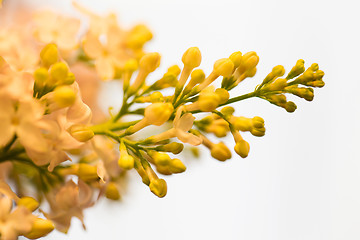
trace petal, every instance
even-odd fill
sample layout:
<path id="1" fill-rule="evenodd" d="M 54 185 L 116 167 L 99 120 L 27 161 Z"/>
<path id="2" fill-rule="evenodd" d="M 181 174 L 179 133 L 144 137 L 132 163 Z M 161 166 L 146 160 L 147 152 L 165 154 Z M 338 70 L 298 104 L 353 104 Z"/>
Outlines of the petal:
<path id="1" fill-rule="evenodd" d="M 94 59 L 98 58 L 102 55 L 103 49 L 103 47 L 101 43 L 98 38 L 92 35 L 87 35 L 83 42 L 83 47 L 84 51 L 89 57 Z"/>
<path id="2" fill-rule="evenodd" d="M 81 97 L 77 97 L 77 98 L 74 104 L 68 109 L 66 117 L 68 122 L 76 124 L 82 123 L 83 124 L 87 124 L 90 122 L 92 114 L 91 110 L 86 104 L 82 102 Z"/>
<path id="3" fill-rule="evenodd" d="M 106 57 L 102 57 L 97 60 L 95 64 L 97 72 L 102 80 L 111 80 L 114 76 L 115 72 L 113 64 L 113 62 L 111 59 L 111 58 Z"/>
<path id="4" fill-rule="evenodd" d="M 19 140 L 26 149 L 30 149 L 39 152 L 44 152 L 48 151 L 49 147 L 49 146 L 46 140 L 41 132 L 40 128 L 39 128 L 34 124 L 30 122 L 21 122 L 21 123 L 16 130 L 16 132 L 19 138 Z"/>
<path id="5" fill-rule="evenodd" d="M 191 113 L 187 113 L 183 115 L 178 122 L 177 126 L 176 128 L 181 130 L 185 132 L 189 131 L 192 128 L 195 118 Z"/>
<path id="6" fill-rule="evenodd" d="M 10 213 L 12 206 L 12 201 L 9 197 L 5 196 L 0 196 L 0 219 L 2 220 L 7 218 L 7 217 Z"/>
<path id="7" fill-rule="evenodd" d="M 22 206 L 18 206 L 10 215 L 7 221 L 8 224 L 12 226 L 12 227 L 19 235 L 22 234 L 29 232 L 32 228 L 33 222 L 35 220 L 35 216 L 31 214 L 31 213 L 26 207 Z"/>
<path id="8" fill-rule="evenodd" d="M 196 136 L 192 134 L 187 132 L 177 131 L 177 135 L 176 135 L 179 140 L 184 143 L 188 143 L 194 146 L 200 145 L 202 143 L 202 139 L 201 138 Z"/>
<path id="9" fill-rule="evenodd" d="M 12 126 L 11 121 L 9 118 L 10 116 L 5 117 L 5 118 L 0 116 L 0 134 L 1 132 L 0 139 L 0 147 L 2 147 L 6 145 L 11 139 L 14 135 L 15 133 L 15 129 L 13 125 Z"/>

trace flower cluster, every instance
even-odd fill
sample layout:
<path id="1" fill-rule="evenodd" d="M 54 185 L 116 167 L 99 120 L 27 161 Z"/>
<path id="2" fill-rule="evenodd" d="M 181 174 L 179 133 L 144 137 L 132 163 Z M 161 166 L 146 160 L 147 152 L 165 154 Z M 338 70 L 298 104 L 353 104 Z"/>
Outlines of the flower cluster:
<path id="1" fill-rule="evenodd" d="M 299 60 L 286 76 L 284 66 L 276 66 L 252 92 L 232 97 L 231 90 L 239 86 L 242 81 L 255 76 L 259 59 L 255 52 L 242 53 L 236 52 L 215 62 L 212 71 L 207 74 L 199 68 L 202 58 L 200 50 L 196 47 L 189 48 L 182 56 L 182 64 L 170 66 L 159 80 L 151 82 L 148 77 L 160 66 L 161 54 L 154 52 L 148 53 L 143 50 L 144 45 L 153 37 L 151 31 L 145 25 L 138 25 L 130 29 L 124 29 L 120 27 L 114 14 L 99 16 L 76 4 L 76 8 L 88 18 L 88 28 L 82 31 L 79 19 L 47 11 L 40 12 L 13 20 L 11 24 L 0 25 L 0 165 L 0 239 L 11 240 L 21 235 L 34 240 L 45 235 L 55 229 L 67 233 L 73 216 L 83 221 L 83 210 L 91 206 L 102 196 L 112 200 L 119 200 L 126 181 L 126 171 L 136 171 L 152 193 L 163 198 L 167 192 L 167 182 L 159 176 L 183 173 L 187 168 L 180 158 L 186 146 L 203 146 L 209 150 L 212 157 L 220 161 L 226 161 L 232 157 L 232 152 L 224 141 L 211 141 L 212 134 L 221 139 L 231 133 L 234 140 L 233 148 L 236 154 L 243 158 L 248 156 L 251 146 L 242 136 L 242 132 L 249 132 L 254 136 L 260 137 L 265 135 L 264 120 L 258 116 L 245 117 L 236 115 L 232 103 L 255 97 L 263 99 L 290 112 L 296 111 L 296 104 L 287 100 L 287 95 L 294 95 L 309 101 L 313 100 L 315 87 L 322 87 L 324 74 L 315 63 L 305 70 L 304 60 Z M 101 81 L 122 81 L 122 107 L 108 117 L 98 105 L 97 98 Z M 157 134 L 148 134 L 141 130 L 154 127 Z"/>

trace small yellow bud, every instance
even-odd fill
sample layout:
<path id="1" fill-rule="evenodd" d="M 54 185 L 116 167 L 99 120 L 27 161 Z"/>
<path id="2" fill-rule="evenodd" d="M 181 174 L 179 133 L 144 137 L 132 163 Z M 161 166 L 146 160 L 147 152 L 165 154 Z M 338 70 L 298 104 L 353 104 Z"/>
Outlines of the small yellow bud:
<path id="1" fill-rule="evenodd" d="M 285 69 L 282 65 L 278 65 L 276 66 L 272 69 L 272 73 L 277 77 L 280 77 L 284 75 L 285 73 Z"/>
<path id="2" fill-rule="evenodd" d="M 155 164 L 160 165 L 166 166 L 164 165 L 169 165 L 169 164 L 171 160 L 170 156 L 168 154 L 159 152 L 153 152 L 152 151 L 151 156 L 153 159 L 155 163 Z"/>
<path id="3" fill-rule="evenodd" d="M 154 103 L 145 108 L 145 112 L 144 115 L 148 122 L 150 124 L 154 125 L 159 126 L 167 122 L 174 110 L 174 109 L 171 103 Z"/>
<path id="4" fill-rule="evenodd" d="M 242 64 L 246 71 L 252 69 L 256 67 L 259 61 L 259 58 L 256 52 L 252 51 L 243 55 L 243 59 Z"/>
<path id="5" fill-rule="evenodd" d="M 190 47 L 192 48 L 187 49 L 185 53 L 184 53 L 182 57 L 182 61 L 184 64 L 186 66 L 192 69 L 197 67 L 200 65 L 201 61 L 201 53 L 199 49 L 200 48 L 194 47 Z"/>
<path id="6" fill-rule="evenodd" d="M 286 101 L 286 96 L 283 94 L 276 94 L 274 95 L 270 95 L 266 97 L 271 102 L 278 105 L 281 104 L 285 104 L 287 100 Z"/>
<path id="7" fill-rule="evenodd" d="M 75 81 L 75 75 L 73 73 L 69 72 L 67 76 L 62 82 L 62 83 L 66 85 L 70 85 L 74 83 Z"/>
<path id="8" fill-rule="evenodd" d="M 221 100 L 219 95 L 214 92 L 210 91 L 206 91 L 206 89 L 200 93 L 198 102 L 199 106 L 199 109 L 204 112 L 210 112 L 216 109 L 220 103 Z"/>
<path id="9" fill-rule="evenodd" d="M 177 159 L 172 159 L 172 161 L 170 163 L 169 168 L 172 173 L 181 173 L 185 171 L 186 170 L 186 166 L 183 164 L 181 160 Z"/>
<path id="10" fill-rule="evenodd" d="M 52 222 L 52 221 L 46 219 L 36 218 L 33 224 L 32 228 L 30 232 L 26 234 L 24 234 L 25 237 L 31 239 L 37 239 L 45 236 L 49 233 L 55 229 L 54 225 Z"/>
<path id="11" fill-rule="evenodd" d="M 160 57 L 159 53 L 153 52 L 155 53 L 148 53 L 143 56 L 140 60 L 139 64 L 141 69 L 142 69 L 149 73 L 154 71 L 155 69 L 159 67 L 160 63 Z"/>
<path id="12" fill-rule="evenodd" d="M 167 185 L 165 180 L 163 179 L 152 179 L 149 186 L 152 193 L 153 193 L 157 196 L 161 198 L 165 196 L 167 192 Z"/>
<path id="13" fill-rule="evenodd" d="M 174 66 L 169 67 L 167 71 L 169 73 L 171 73 L 175 75 L 176 76 L 178 76 L 180 74 L 181 70 L 178 65 L 172 65 Z"/>
<path id="14" fill-rule="evenodd" d="M 48 70 L 46 68 L 40 67 L 42 68 L 39 68 L 35 70 L 33 76 L 34 74 L 34 79 L 36 83 L 36 84 L 41 86 L 45 84 L 45 83 L 49 77 Z"/>
<path id="15" fill-rule="evenodd" d="M 118 161 L 118 164 L 121 168 L 129 170 L 133 168 L 134 168 L 134 162 L 135 162 L 133 157 L 131 155 L 127 154 L 124 154 L 122 152 Z"/>
<path id="16" fill-rule="evenodd" d="M 66 86 L 61 86 L 57 87 L 54 91 L 54 100 L 58 107 L 63 108 L 68 107 L 73 105 L 76 99 L 76 96 L 74 90 L 69 86 L 68 86 L 64 85 Z"/>
<path id="17" fill-rule="evenodd" d="M 36 210 L 39 206 L 40 205 L 38 201 L 31 197 L 25 196 L 27 197 L 24 197 L 20 198 L 20 199 L 17 203 L 18 206 L 23 206 L 30 210 L 32 212 Z"/>
<path id="18" fill-rule="evenodd" d="M 264 126 L 264 119 L 258 116 L 256 116 L 252 118 L 252 123 L 255 128 L 263 128 Z"/>
<path id="19" fill-rule="evenodd" d="M 183 144 L 175 142 L 172 142 L 172 143 L 164 145 L 159 146 L 154 150 L 168 152 L 172 152 L 174 154 L 178 154 L 183 150 L 184 146 Z"/>
<path id="20" fill-rule="evenodd" d="M 295 111 L 297 108 L 296 104 L 293 102 L 290 101 L 285 104 L 285 109 L 286 111 L 291 113 Z"/>
<path id="21" fill-rule="evenodd" d="M 315 79 L 319 80 L 322 79 L 325 74 L 322 70 L 317 70 L 315 73 Z"/>
<path id="22" fill-rule="evenodd" d="M 50 74 L 53 82 L 56 83 L 61 83 L 65 81 L 68 76 L 69 70 L 67 65 L 63 62 L 58 62 L 54 64 L 53 64 L 50 70 Z"/>
<path id="23" fill-rule="evenodd" d="M 68 130 L 68 131 L 72 137 L 73 137 L 77 140 L 81 142 L 85 142 L 89 140 L 94 136 L 94 132 L 88 127 L 84 125 L 78 124 L 73 124 Z"/>
<path id="24" fill-rule="evenodd" d="M 314 71 L 314 72 L 319 70 L 319 67 L 317 63 L 313 63 L 310 67 L 311 70 Z"/>
<path id="25" fill-rule="evenodd" d="M 230 106 L 227 106 L 221 109 L 221 113 L 225 115 L 226 116 L 231 116 L 235 111 L 235 109 L 234 108 Z"/>
<path id="26" fill-rule="evenodd" d="M 231 158 L 231 152 L 226 145 L 222 142 L 215 144 L 211 147 L 211 156 L 216 159 L 220 161 L 226 161 L 226 160 Z"/>
<path id="27" fill-rule="evenodd" d="M 304 72 L 305 71 L 305 67 L 304 66 L 305 61 L 301 59 L 299 59 L 296 63 L 296 64 L 291 70 L 288 74 L 286 78 L 287 79 L 292 79 L 298 76 Z"/>
<path id="28" fill-rule="evenodd" d="M 220 100 L 219 104 L 223 104 L 227 102 L 230 96 L 229 92 L 225 89 L 223 88 L 219 88 L 215 90 L 215 93 L 219 96 Z"/>
<path id="29" fill-rule="evenodd" d="M 141 49 L 146 42 L 152 39 L 153 36 L 151 32 L 145 25 L 141 24 L 139 24 L 132 29 L 127 37 L 127 39 L 126 43 L 128 47 L 136 50 Z"/>
<path id="30" fill-rule="evenodd" d="M 249 143 L 244 140 L 239 140 L 236 144 L 234 148 L 235 152 L 240 156 L 243 158 L 246 158 L 248 155 L 250 148 L 250 147 Z"/>
<path id="31" fill-rule="evenodd" d="M 284 89 L 287 85 L 287 79 L 279 78 L 277 79 L 272 83 L 265 87 L 264 86 L 264 90 L 275 91 L 280 91 Z"/>
<path id="32" fill-rule="evenodd" d="M 59 59 L 59 52 L 57 46 L 54 44 L 49 44 L 45 46 L 40 53 L 40 57 L 42 61 L 42 62 L 47 68 L 58 61 Z"/>
<path id="33" fill-rule="evenodd" d="M 260 137 L 265 135 L 265 133 L 266 129 L 263 127 L 261 128 L 252 128 L 250 131 L 253 136 L 255 136 Z"/>
<path id="34" fill-rule="evenodd" d="M 225 77 L 229 77 L 233 73 L 234 67 L 234 63 L 228 58 L 218 59 L 214 64 L 214 70 L 215 74 Z"/>
<path id="35" fill-rule="evenodd" d="M 118 190 L 117 185 L 113 182 L 109 182 L 106 187 L 105 194 L 106 198 L 113 200 L 119 200 L 120 198 L 120 194 Z"/>
<path id="36" fill-rule="evenodd" d="M 205 78 L 205 74 L 202 69 L 198 69 L 194 70 L 191 74 L 191 78 L 190 81 L 194 87 L 197 84 L 199 84 L 203 82 Z"/>
<path id="37" fill-rule="evenodd" d="M 90 181 L 99 179 L 99 177 L 97 172 L 97 168 L 98 167 L 94 166 L 84 163 L 80 163 L 76 166 L 78 167 L 77 174 L 78 177 L 85 181 Z"/>
<path id="38" fill-rule="evenodd" d="M 153 92 L 150 96 L 150 100 L 152 103 L 159 102 L 163 102 L 164 100 L 163 96 L 161 92 L 155 91 L 157 92 Z"/>
<path id="39" fill-rule="evenodd" d="M 230 55 L 229 59 L 233 62 L 234 66 L 234 68 L 236 68 L 241 64 L 242 60 L 242 54 L 239 50 L 238 52 L 235 52 Z"/>
<path id="40" fill-rule="evenodd" d="M 127 61 L 126 62 L 124 66 L 124 71 L 133 72 L 137 70 L 138 68 L 138 61 L 137 63 L 136 59 L 131 59 Z"/>

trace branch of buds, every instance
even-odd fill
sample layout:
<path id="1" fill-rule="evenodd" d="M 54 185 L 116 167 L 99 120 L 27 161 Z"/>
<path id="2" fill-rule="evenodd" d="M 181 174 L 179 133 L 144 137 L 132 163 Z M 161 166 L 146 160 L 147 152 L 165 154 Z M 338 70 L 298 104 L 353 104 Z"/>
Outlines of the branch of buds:
<path id="1" fill-rule="evenodd" d="M 288 112 L 294 112 L 297 108 L 294 102 L 286 100 L 288 95 L 294 95 L 312 102 L 315 88 L 324 86 L 323 78 L 324 74 L 315 63 L 305 70 L 304 60 L 298 60 L 285 78 L 285 67 L 277 65 L 253 91 L 239 96 L 233 96 L 231 91 L 244 81 L 255 76 L 259 59 L 255 52 L 235 52 L 228 57 L 216 61 L 211 72 L 206 74 L 199 68 L 202 58 L 200 51 L 197 47 L 191 47 L 182 55 L 182 64 L 170 66 L 160 79 L 151 82 L 151 75 L 160 66 L 160 53 L 146 53 L 142 48 L 152 37 L 151 31 L 144 25 L 138 25 L 126 31 L 119 26 L 115 15 L 99 16 L 74 3 L 75 7 L 89 19 L 89 28 L 80 32 L 81 23 L 79 19 L 63 16 L 49 11 L 33 14 L 23 13 L 27 18 L 14 19 L 13 25 L 1 25 L 0 36 L 0 153 L 0 233 L 1 239 L 12 240 L 22 235 L 31 239 L 40 238 L 55 229 L 64 232 L 68 231 L 73 216 L 83 221 L 83 210 L 93 205 L 102 196 L 112 200 L 119 200 L 126 183 L 126 173 L 134 169 L 153 194 L 163 198 L 167 192 L 167 183 L 160 175 L 178 174 L 187 170 L 185 165 L 177 155 L 191 147 L 205 146 L 215 160 L 226 161 L 232 157 L 232 152 L 223 141 L 212 142 L 210 135 L 222 138 L 231 133 L 234 140 L 233 148 L 236 154 L 243 158 L 248 157 L 250 145 L 242 136 L 242 132 L 249 132 L 254 136 L 260 137 L 265 135 L 264 120 L 258 116 L 245 117 L 236 115 L 232 104 L 254 97 L 258 97 L 284 109 Z M 101 81 L 111 81 L 122 82 L 122 107 L 108 116 L 98 106 L 97 98 Z M 145 133 L 144 128 L 155 129 L 156 134 Z M 42 202 L 48 202 L 49 208 L 43 207 Z"/>

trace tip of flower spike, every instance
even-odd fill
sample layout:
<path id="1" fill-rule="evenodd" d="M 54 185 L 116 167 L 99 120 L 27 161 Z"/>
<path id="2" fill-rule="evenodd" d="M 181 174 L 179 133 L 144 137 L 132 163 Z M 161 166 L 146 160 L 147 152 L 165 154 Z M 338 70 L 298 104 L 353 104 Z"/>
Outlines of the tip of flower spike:
<path id="1" fill-rule="evenodd" d="M 191 47 L 184 53 L 182 57 L 182 61 L 184 64 L 186 66 L 192 69 L 197 67 L 200 65 L 201 61 L 201 53 L 199 49 L 200 48 L 195 47 Z"/>
<path id="2" fill-rule="evenodd" d="M 163 179 L 155 179 L 151 181 L 149 186 L 152 193 L 153 193 L 157 196 L 161 198 L 165 196 L 167 193 L 167 184 L 165 180 Z"/>
<path id="3" fill-rule="evenodd" d="M 234 67 L 234 63 L 228 58 L 218 59 L 214 64 L 214 72 L 218 75 L 225 77 L 229 77 L 233 72 Z"/>
<path id="4" fill-rule="evenodd" d="M 140 68 L 149 73 L 154 71 L 155 69 L 159 67 L 160 63 L 160 58 L 161 60 L 160 54 L 155 52 L 156 53 L 150 53 L 146 54 L 141 58 L 139 63 L 140 67 Z"/>

